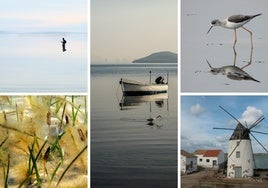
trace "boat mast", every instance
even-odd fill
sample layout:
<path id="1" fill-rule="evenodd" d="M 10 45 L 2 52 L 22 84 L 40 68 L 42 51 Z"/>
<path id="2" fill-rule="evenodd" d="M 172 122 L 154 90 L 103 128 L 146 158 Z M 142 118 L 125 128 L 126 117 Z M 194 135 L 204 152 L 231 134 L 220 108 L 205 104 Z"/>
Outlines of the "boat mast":
<path id="1" fill-rule="evenodd" d="M 151 84 L 151 69 L 150 71 L 149 74 L 150 72 L 150 77 L 149 84 Z"/>
<path id="2" fill-rule="evenodd" d="M 121 89 L 124 94 L 123 80 L 122 77 L 119 82 L 120 86 L 121 84 Z"/>
<path id="3" fill-rule="evenodd" d="M 165 84 L 168 84 L 169 80 L 169 72 L 167 70 L 167 83 Z"/>

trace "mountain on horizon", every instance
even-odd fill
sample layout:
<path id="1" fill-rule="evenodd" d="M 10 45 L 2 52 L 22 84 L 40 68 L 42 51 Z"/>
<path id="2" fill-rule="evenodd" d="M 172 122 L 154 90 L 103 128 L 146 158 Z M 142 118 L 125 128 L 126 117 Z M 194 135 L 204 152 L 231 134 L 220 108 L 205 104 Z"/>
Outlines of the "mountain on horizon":
<path id="1" fill-rule="evenodd" d="M 134 63 L 177 63 L 177 54 L 172 52 L 166 51 L 162 51 L 164 52 L 159 52 L 151 54 L 145 57 L 137 59 L 131 62 Z"/>

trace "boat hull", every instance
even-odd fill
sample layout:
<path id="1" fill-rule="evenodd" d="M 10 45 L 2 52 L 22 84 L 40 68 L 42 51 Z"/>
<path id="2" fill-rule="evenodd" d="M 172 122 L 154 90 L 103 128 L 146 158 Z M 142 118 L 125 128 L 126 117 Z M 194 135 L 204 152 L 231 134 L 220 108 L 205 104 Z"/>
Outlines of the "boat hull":
<path id="1" fill-rule="evenodd" d="M 168 85 L 166 84 L 144 84 L 139 82 L 127 80 L 123 80 L 123 78 L 120 82 L 124 96 L 133 96 L 150 95 L 154 95 L 168 92 Z"/>

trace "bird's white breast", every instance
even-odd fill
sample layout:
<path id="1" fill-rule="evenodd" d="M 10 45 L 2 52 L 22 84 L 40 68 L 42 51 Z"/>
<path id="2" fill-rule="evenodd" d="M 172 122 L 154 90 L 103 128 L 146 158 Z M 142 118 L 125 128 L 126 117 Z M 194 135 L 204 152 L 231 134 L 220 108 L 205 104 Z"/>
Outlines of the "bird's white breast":
<path id="1" fill-rule="evenodd" d="M 238 28 L 242 26 L 248 22 L 250 21 L 248 20 L 238 23 L 231 22 L 227 20 L 225 20 L 225 24 L 223 25 L 222 26 L 226 28 L 233 29 L 234 29 Z"/>

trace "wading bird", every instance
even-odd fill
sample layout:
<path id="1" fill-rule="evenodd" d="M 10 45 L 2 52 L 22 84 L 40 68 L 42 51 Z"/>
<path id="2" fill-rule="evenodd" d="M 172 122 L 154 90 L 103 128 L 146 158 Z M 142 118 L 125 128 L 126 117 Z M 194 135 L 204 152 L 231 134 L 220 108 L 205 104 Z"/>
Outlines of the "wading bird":
<path id="1" fill-rule="evenodd" d="M 235 39 L 233 46 L 234 49 L 237 41 L 237 38 L 236 29 L 241 27 L 242 28 L 248 32 L 250 33 L 251 41 L 251 48 L 253 48 L 252 33 L 252 32 L 244 27 L 244 25 L 254 18 L 263 14 L 257 14 L 255 15 L 234 15 L 227 18 L 221 21 L 219 20 L 214 20 L 211 22 L 211 26 L 207 33 L 208 34 L 212 28 L 212 27 L 217 26 L 219 26 L 230 29 L 234 29 Z"/>

